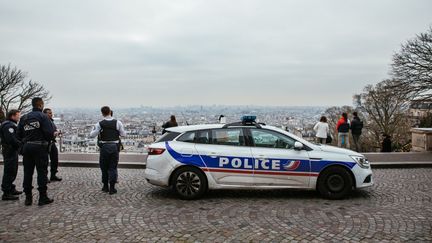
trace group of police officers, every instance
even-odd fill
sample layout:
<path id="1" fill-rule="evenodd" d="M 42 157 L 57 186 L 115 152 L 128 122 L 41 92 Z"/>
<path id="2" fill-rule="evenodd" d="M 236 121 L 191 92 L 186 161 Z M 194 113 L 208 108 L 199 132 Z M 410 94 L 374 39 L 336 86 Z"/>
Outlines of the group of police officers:
<path id="1" fill-rule="evenodd" d="M 44 109 L 44 101 L 38 97 L 32 99 L 32 111 L 21 117 L 19 110 L 11 110 L 7 113 L 6 120 L 1 124 L 0 131 L 0 135 L 4 165 L 4 170 L 1 187 L 3 193 L 2 200 L 19 200 L 19 195 L 23 193 L 17 190 L 14 184 L 18 170 L 18 158 L 20 153 L 23 157 L 24 176 L 23 185 L 23 190 L 25 194 L 25 205 L 32 205 L 33 201 L 32 187 L 33 181 L 33 176 L 35 168 L 37 172 L 37 180 L 39 195 L 38 205 L 42 206 L 53 202 L 53 199 L 49 198 L 47 194 L 47 183 L 51 181 L 60 181 L 63 179 L 56 175 L 58 171 L 58 150 L 54 139 L 62 133 L 54 125 L 52 110 L 48 108 Z M 90 137 L 94 137 L 98 136 L 98 144 L 100 147 L 100 166 L 102 173 L 102 180 L 103 186 L 102 191 L 114 194 L 117 192 L 115 185 L 117 182 L 117 167 L 119 159 L 120 144 L 120 137 L 125 135 L 123 124 L 119 121 L 112 118 L 112 110 L 105 105 L 101 110 L 104 120 L 95 125 L 94 129 L 90 132 Z M 48 168 L 49 160 L 51 161 L 50 166 L 50 180 L 48 180 Z"/>

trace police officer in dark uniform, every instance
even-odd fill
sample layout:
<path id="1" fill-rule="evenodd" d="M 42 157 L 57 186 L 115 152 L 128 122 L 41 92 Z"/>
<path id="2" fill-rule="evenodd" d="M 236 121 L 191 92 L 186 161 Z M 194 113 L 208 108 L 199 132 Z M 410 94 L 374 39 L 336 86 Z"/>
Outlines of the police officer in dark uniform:
<path id="1" fill-rule="evenodd" d="M 37 179 L 39 195 L 39 206 L 52 203 L 53 199 L 48 198 L 47 194 L 48 154 L 49 143 L 54 139 L 54 130 L 51 122 L 47 116 L 42 112 L 44 105 L 42 98 L 33 98 L 32 101 L 33 110 L 22 117 L 18 125 L 18 129 L 17 133 L 23 144 L 23 149 L 22 151 L 23 155 L 24 177 L 23 186 L 26 196 L 25 205 L 32 205 L 32 191 L 33 187 L 32 185 L 33 175 L 35 167 L 37 172 Z"/>
<path id="2" fill-rule="evenodd" d="M 103 192 L 109 192 L 110 195 L 117 193 L 115 186 L 117 179 L 118 175 L 117 170 L 117 166 L 119 161 L 120 141 L 120 136 L 125 136 L 124 126 L 123 126 L 122 122 L 112 118 L 111 114 L 111 110 L 107 105 L 101 108 L 102 115 L 103 115 L 105 119 L 96 124 L 89 136 L 93 138 L 99 135 L 100 153 L 100 161 L 99 161 L 102 174 Z"/>
<path id="3" fill-rule="evenodd" d="M 50 161 L 50 181 L 61 181 L 62 179 L 63 178 L 57 176 L 59 160 L 58 149 L 56 145 L 56 142 L 55 137 L 51 144 L 49 157 Z M 43 113 L 47 115 L 51 122 L 54 129 L 54 134 L 56 138 L 59 134 L 60 134 L 54 122 L 52 110 L 49 108 L 44 108 Z"/>
<path id="4" fill-rule="evenodd" d="M 19 199 L 17 195 L 19 195 L 23 192 L 16 190 L 16 187 L 13 183 L 16 178 L 18 170 L 18 151 L 21 145 L 21 143 L 16 136 L 17 124 L 20 118 L 20 110 L 10 110 L 7 114 L 7 120 L 1 124 L 0 135 L 2 148 L 2 152 L 4 161 L 4 172 L 1 186 L 3 193 L 2 200 L 17 200 Z"/>

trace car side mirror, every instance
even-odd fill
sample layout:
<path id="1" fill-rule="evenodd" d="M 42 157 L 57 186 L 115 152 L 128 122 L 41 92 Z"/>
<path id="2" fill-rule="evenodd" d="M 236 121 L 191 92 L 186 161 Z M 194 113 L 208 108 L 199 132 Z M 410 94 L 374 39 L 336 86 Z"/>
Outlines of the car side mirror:
<path id="1" fill-rule="evenodd" d="M 302 150 L 304 146 L 303 145 L 303 144 L 297 141 L 294 143 L 294 149 L 297 150 Z"/>

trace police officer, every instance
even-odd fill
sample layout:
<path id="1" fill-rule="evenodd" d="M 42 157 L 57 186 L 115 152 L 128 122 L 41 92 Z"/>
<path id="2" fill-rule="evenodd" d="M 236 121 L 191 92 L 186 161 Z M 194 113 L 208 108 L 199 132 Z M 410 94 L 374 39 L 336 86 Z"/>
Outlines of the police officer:
<path id="1" fill-rule="evenodd" d="M 117 167 L 119 160 L 120 140 L 120 136 L 125 136 L 124 126 L 123 126 L 122 122 L 115 119 L 113 119 L 110 107 L 105 106 L 101 108 L 101 112 L 104 118 L 105 119 L 96 124 L 90 134 L 90 137 L 94 138 L 100 135 L 99 139 L 100 149 L 100 157 L 99 161 L 102 174 L 103 192 L 109 192 L 110 195 L 117 193 L 115 186 L 118 176 Z"/>
<path id="2" fill-rule="evenodd" d="M 58 149 L 56 145 L 56 142 L 55 137 L 51 144 L 49 157 L 50 161 L 50 181 L 61 181 L 62 179 L 63 178 L 57 176 L 59 159 L 58 153 Z M 53 117 L 53 113 L 51 109 L 46 107 L 43 111 L 43 113 L 47 115 L 51 122 L 54 129 L 54 134 L 56 138 L 60 133 L 57 128 L 54 122 Z"/>
<path id="3" fill-rule="evenodd" d="M 21 145 L 21 143 L 16 136 L 17 124 L 20 118 L 20 110 L 15 110 L 10 110 L 7 114 L 7 120 L 1 124 L 0 135 L 2 148 L 2 152 L 4 161 L 4 172 L 1 186 L 3 193 L 2 200 L 19 200 L 18 196 L 23 192 L 17 191 L 15 186 L 13 183 L 16 178 L 18 170 L 18 151 Z"/>
<path id="4" fill-rule="evenodd" d="M 33 98 L 32 101 L 33 110 L 22 117 L 18 125 L 18 129 L 17 133 L 23 144 L 23 155 L 24 177 L 23 186 L 26 197 L 25 204 L 28 206 L 32 204 L 32 191 L 33 187 L 32 185 L 33 175 L 35 167 L 37 172 L 37 180 L 39 195 L 39 206 L 52 203 L 53 199 L 48 198 L 47 194 L 48 154 L 49 143 L 54 139 L 54 129 L 51 122 L 47 116 L 42 112 L 44 105 L 42 98 Z"/>

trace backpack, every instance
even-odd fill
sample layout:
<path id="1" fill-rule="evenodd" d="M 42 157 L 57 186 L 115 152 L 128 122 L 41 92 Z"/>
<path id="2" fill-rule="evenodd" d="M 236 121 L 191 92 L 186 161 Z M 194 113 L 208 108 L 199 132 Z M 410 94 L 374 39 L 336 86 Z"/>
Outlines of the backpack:
<path id="1" fill-rule="evenodd" d="M 343 133 L 348 133 L 350 128 L 350 127 L 349 123 L 345 122 L 341 124 L 338 129 L 338 132 Z"/>

